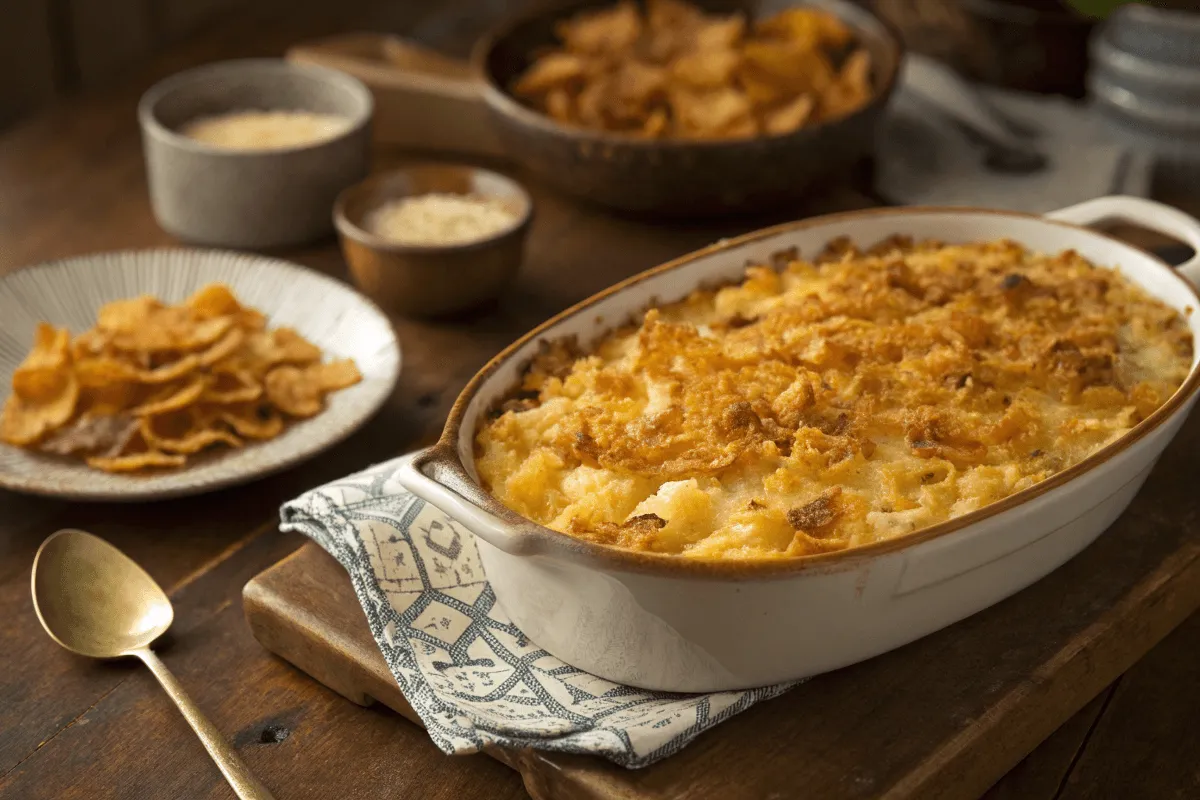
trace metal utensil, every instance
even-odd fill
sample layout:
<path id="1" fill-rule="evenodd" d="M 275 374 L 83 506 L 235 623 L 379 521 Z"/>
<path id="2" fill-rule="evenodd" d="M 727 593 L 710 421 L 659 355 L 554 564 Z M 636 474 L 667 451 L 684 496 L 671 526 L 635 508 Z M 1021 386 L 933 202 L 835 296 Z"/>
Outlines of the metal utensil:
<path id="1" fill-rule="evenodd" d="M 902 68 L 902 89 L 922 103 L 949 117 L 985 148 L 985 164 L 994 171 L 1013 174 L 1031 173 L 1045 169 L 1049 160 L 1029 138 L 1014 131 L 1010 122 L 998 114 L 994 105 L 988 101 L 970 84 L 951 70 L 925 57 L 909 55 Z"/>
<path id="2" fill-rule="evenodd" d="M 32 586 L 34 608 L 43 627 L 58 644 L 75 653 L 94 658 L 136 657 L 148 666 L 194 730 L 240 799 L 245 800 L 272 800 L 272 795 L 251 773 L 230 744 L 187 696 L 185 691 L 150 648 L 150 644 L 169 629 L 174 613 L 166 594 L 144 570 L 114 546 L 87 532 L 67 529 L 56 532 L 43 542 L 34 559 Z"/>
<path id="3" fill-rule="evenodd" d="M 1043 130 L 1033 123 L 1016 118 L 1004 112 L 993 100 L 973 86 L 968 87 L 982 106 L 990 112 L 994 118 L 1013 134 L 1026 139 L 1037 139 L 1042 136 Z"/>
<path id="4" fill-rule="evenodd" d="M 1030 126 L 1016 125 L 968 81 L 949 68 L 929 58 L 915 54 L 908 54 L 901 69 L 901 84 L 905 90 L 909 90 L 946 109 L 954 115 L 982 133 L 1011 147 L 1020 147 L 1027 144 L 1026 140 L 1034 136 L 1023 131 Z"/>

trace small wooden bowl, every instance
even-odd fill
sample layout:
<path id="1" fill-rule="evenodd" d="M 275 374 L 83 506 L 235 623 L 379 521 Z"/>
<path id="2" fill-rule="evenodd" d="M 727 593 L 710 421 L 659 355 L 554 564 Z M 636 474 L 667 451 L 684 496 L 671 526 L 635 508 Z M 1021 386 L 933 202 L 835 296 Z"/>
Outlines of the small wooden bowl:
<path id="1" fill-rule="evenodd" d="M 475 308 L 497 297 L 517 273 L 522 260 L 525 239 L 532 219 L 533 202 L 528 193 L 515 181 L 496 173 L 474 167 L 428 164 L 375 175 L 341 192 L 334 206 L 334 223 L 354 281 L 364 292 L 392 314 L 421 317 L 442 316 Z M 385 239 L 368 231 L 365 220 L 371 211 L 390 201 L 432 193 L 471 194 L 505 200 L 520 212 L 512 226 L 483 239 L 443 245 L 406 245 Z"/>

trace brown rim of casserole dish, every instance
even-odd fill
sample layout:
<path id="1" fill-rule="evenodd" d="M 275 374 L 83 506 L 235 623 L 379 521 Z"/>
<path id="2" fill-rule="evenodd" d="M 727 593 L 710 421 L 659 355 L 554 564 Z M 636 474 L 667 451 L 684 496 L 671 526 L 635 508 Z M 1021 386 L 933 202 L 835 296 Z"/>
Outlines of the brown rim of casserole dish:
<path id="1" fill-rule="evenodd" d="M 1114 457 L 1166 421 L 1200 388 L 1200 362 L 1193 364 L 1184 382 L 1162 406 L 1118 439 L 1074 465 L 1033 486 L 964 515 L 885 540 L 833 552 L 776 558 L 722 559 L 637 551 L 591 542 L 540 525 L 517 514 L 472 480 L 458 455 L 457 444 L 466 410 L 475 393 L 497 368 L 523 346 L 565 319 L 587 312 L 592 305 L 650 277 L 679 268 L 699 258 L 780 233 L 828 223 L 837 219 L 885 214 L 942 213 L 990 214 L 1035 220 L 1072 229 L 1081 228 L 1126 247 L 1134 246 L 1091 228 L 1034 214 L 975 208 L 927 207 L 869 209 L 831 214 L 777 225 L 718 242 L 632 276 L 591 296 L 535 327 L 492 358 L 468 383 L 454 403 L 437 444 L 419 454 L 411 466 L 424 473 L 423 465 L 435 464 L 444 468 L 434 480 L 511 527 L 518 537 L 537 537 L 555 548 L 619 569 L 700 577 L 731 578 L 789 574 L 804 570 L 838 570 L 852 567 L 855 563 L 936 539 L 1016 507 L 1065 484 Z M 1148 257 L 1186 285 L 1195 303 L 1191 309 L 1200 309 L 1200 291 L 1163 260 L 1147 252 Z"/>

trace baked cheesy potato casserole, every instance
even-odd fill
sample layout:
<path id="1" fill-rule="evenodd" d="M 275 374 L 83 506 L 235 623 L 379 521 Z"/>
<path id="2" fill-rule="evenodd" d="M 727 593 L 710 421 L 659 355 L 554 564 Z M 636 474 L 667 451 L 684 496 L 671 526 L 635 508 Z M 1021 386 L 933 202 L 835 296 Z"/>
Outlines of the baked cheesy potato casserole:
<path id="1" fill-rule="evenodd" d="M 545 346 L 514 394 L 492 413 L 476 433 L 476 468 L 486 488 L 508 507 L 531 520 L 577 537 L 629 549 L 710 558 L 791 557 L 858 546 L 897 536 L 965 514 L 1047 479 L 1120 437 L 1170 398 L 1188 374 L 1194 342 L 1183 317 L 1112 270 L 1097 267 L 1072 251 L 1045 256 L 1004 240 L 960 246 L 894 238 L 862 251 L 841 240 L 810 262 L 793 252 L 747 269 L 745 281 L 647 311 L 639 324 L 611 332 L 585 356 L 566 341 Z"/>

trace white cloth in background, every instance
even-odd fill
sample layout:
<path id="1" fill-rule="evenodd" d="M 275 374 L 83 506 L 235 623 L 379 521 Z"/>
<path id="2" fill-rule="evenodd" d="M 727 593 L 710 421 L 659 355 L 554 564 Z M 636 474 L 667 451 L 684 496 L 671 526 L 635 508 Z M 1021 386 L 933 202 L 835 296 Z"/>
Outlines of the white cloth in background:
<path id="1" fill-rule="evenodd" d="M 876 158 L 876 189 L 887 201 L 907 205 L 970 206 L 1043 213 L 1107 194 L 1146 196 L 1149 192 L 1152 164 L 1150 156 L 1107 141 L 1102 127 L 1094 121 L 1085 105 L 1062 98 L 977 87 L 1006 116 L 1040 130 L 1035 146 L 1050 159 L 1047 168 L 1035 174 L 1013 175 L 993 171 L 984 166 L 984 149 L 950 121 L 905 90 L 901 82 L 880 132 Z"/>

